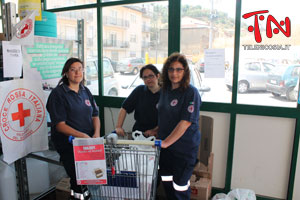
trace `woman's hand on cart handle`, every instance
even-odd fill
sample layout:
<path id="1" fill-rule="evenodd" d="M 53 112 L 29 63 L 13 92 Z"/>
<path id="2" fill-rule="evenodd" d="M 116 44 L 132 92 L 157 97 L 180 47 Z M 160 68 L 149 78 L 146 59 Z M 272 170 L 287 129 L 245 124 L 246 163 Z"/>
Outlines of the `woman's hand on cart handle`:
<path id="1" fill-rule="evenodd" d="M 70 142 L 71 144 L 74 138 L 75 140 L 75 137 L 71 135 L 68 137 L 69 144 Z M 90 136 L 84 133 L 83 132 L 82 137 L 79 138 L 92 138 Z"/>
<path id="2" fill-rule="evenodd" d="M 117 127 L 115 130 L 116 133 L 121 136 L 125 136 L 125 132 L 123 128 L 121 127 Z"/>
<path id="3" fill-rule="evenodd" d="M 166 148 L 170 145 L 167 144 L 165 140 L 161 140 L 161 148 Z"/>
<path id="4" fill-rule="evenodd" d="M 146 130 L 144 133 L 144 135 L 145 137 L 154 136 L 156 137 L 157 135 L 157 130 L 153 129 L 149 129 L 151 130 Z"/>

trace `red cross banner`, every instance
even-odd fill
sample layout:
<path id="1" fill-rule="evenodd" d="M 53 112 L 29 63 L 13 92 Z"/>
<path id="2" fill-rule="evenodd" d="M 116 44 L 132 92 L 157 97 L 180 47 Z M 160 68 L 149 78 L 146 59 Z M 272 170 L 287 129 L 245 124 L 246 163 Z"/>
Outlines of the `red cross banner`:
<path id="1" fill-rule="evenodd" d="M 11 40 L 10 41 L 11 44 L 22 45 L 33 45 L 34 43 L 34 32 L 35 16 L 39 14 L 38 13 L 35 9 L 34 11 L 32 11 L 23 19 L 17 24 L 13 27 L 13 36 Z"/>
<path id="2" fill-rule="evenodd" d="M 11 163 L 23 157 L 32 152 L 47 150 L 48 148 L 48 134 L 46 118 L 45 99 L 45 95 L 42 89 L 40 82 L 30 81 L 22 79 L 15 80 L 0 82 L 0 122 L 1 126 L 0 131 L 4 161 L 10 164 Z"/>

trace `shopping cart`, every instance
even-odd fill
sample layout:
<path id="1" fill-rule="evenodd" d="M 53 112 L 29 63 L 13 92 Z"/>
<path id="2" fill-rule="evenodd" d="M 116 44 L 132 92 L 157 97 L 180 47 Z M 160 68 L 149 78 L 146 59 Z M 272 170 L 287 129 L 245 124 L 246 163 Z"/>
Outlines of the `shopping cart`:
<path id="1" fill-rule="evenodd" d="M 107 137 L 105 143 L 105 149 L 107 169 L 107 185 L 87 185 L 89 191 L 91 196 L 91 200 L 131 199 L 142 199 L 146 200 L 151 199 L 155 199 L 157 178 L 158 165 L 160 150 L 160 141 L 147 141 L 125 140 L 116 140 L 115 138 Z"/>

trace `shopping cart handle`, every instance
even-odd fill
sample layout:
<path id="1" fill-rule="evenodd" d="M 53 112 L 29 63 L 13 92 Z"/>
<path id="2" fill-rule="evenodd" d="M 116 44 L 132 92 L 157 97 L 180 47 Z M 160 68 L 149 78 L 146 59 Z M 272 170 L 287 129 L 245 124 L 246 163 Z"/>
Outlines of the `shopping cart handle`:
<path id="1" fill-rule="evenodd" d="M 155 146 L 160 147 L 161 147 L 162 140 L 155 140 L 155 144 L 154 142 Z"/>
<path id="2" fill-rule="evenodd" d="M 109 144 L 136 144 L 149 145 L 153 145 L 153 143 L 150 141 L 135 141 L 123 140 L 119 140 L 118 142 L 118 140 L 115 133 L 113 134 L 111 134 L 109 138 L 108 136 L 108 140 L 105 140 L 105 144 L 108 141 Z M 160 140 L 155 140 L 154 143 L 154 146 L 161 147 L 161 145 L 162 141 Z M 69 143 L 73 144 L 72 143 L 75 138 L 74 136 L 69 136 L 68 139 Z"/>
<path id="3" fill-rule="evenodd" d="M 75 140 L 75 137 L 71 135 L 71 136 L 68 137 L 69 144 L 70 142 L 72 144 L 74 138 Z"/>
<path id="4" fill-rule="evenodd" d="M 106 136 L 106 142 L 109 144 L 117 144 L 118 142 L 118 137 L 117 133 L 113 132 L 109 134 Z"/>

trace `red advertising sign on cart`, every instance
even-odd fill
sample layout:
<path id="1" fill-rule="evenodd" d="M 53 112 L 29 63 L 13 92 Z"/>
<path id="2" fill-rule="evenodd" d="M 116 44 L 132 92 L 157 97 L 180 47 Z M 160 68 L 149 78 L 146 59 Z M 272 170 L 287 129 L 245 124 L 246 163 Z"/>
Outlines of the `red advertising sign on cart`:
<path id="1" fill-rule="evenodd" d="M 76 172 L 77 184 L 80 185 L 90 185 L 103 184 L 107 184 L 107 179 L 106 162 L 105 157 L 104 142 L 102 138 L 77 138 L 73 140 L 73 144 L 74 156 Z"/>

